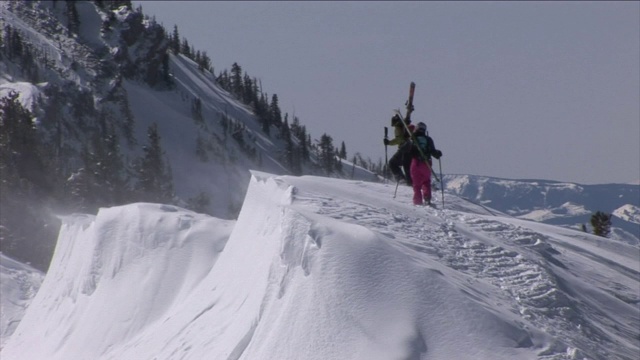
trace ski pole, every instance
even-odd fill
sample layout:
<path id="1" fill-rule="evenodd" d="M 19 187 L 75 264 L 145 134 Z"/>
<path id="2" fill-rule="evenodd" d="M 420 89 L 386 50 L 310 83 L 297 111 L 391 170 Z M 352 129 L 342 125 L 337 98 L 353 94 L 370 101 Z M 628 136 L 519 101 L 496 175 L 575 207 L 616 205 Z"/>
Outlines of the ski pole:
<path id="1" fill-rule="evenodd" d="M 385 143 L 385 169 L 384 174 L 386 183 L 388 183 L 388 170 L 389 172 L 388 166 L 388 162 L 387 147 L 388 147 Z M 388 139 L 388 129 L 385 125 L 384 130 L 384 139 Z"/>
<path id="2" fill-rule="evenodd" d="M 442 198 L 442 204 L 443 210 L 445 205 L 444 198 L 444 185 L 442 172 L 442 168 L 440 158 L 438 158 L 440 175 L 440 179 L 441 179 L 440 183 Z"/>

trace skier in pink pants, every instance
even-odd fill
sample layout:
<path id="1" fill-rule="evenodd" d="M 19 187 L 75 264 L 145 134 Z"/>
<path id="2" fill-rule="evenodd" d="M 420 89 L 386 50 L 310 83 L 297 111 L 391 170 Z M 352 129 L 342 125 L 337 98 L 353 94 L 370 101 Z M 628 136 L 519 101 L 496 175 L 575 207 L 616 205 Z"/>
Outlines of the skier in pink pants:
<path id="1" fill-rule="evenodd" d="M 429 167 L 427 167 L 427 163 L 418 157 L 414 157 L 411 162 L 410 169 L 413 182 L 412 186 L 414 191 L 413 200 L 413 205 L 423 205 L 423 202 L 430 206 L 431 200 L 431 172 Z M 431 163 L 430 159 L 428 163 Z"/>
<path id="2" fill-rule="evenodd" d="M 432 138 L 426 132 L 427 127 L 425 123 L 419 122 L 413 135 L 414 143 L 411 150 L 412 158 L 410 167 L 411 177 L 413 181 L 413 189 L 414 193 L 413 200 L 413 205 L 422 205 L 424 204 L 431 205 L 431 164 L 432 166 L 431 155 L 437 159 L 442 156 L 442 152 L 436 149 Z"/>

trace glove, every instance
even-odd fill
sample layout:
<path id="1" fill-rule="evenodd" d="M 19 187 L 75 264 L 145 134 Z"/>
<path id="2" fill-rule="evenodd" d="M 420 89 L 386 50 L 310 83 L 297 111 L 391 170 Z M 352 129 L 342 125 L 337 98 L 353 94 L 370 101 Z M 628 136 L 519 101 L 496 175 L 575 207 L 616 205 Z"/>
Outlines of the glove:
<path id="1" fill-rule="evenodd" d="M 389 145 L 390 141 L 389 139 L 385 138 L 383 140 L 385 146 Z"/>
<path id="2" fill-rule="evenodd" d="M 442 152 L 439 150 L 435 150 L 433 154 L 433 157 L 437 159 L 440 159 L 441 155 L 442 157 Z"/>

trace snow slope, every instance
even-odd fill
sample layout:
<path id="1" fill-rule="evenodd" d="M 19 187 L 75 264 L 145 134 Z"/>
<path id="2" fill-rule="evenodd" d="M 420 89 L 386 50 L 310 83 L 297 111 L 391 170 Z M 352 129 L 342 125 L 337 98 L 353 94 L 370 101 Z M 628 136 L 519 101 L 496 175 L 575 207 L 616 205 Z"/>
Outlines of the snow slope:
<path id="1" fill-rule="evenodd" d="M 29 266 L 16 261 L 0 253 L 0 350 L 18 325 L 24 315 L 25 311 L 36 294 L 44 278 L 43 273 Z"/>
<path id="2" fill-rule="evenodd" d="M 279 176 L 254 171 L 238 221 L 220 220 L 172 206 L 140 203 L 100 210 L 97 216 L 77 215 L 65 219 L 50 271 L 20 325 L 1 353 L 2 359 L 510 359 L 636 359 L 640 324 L 639 295 L 640 253 L 639 248 L 572 230 L 513 218 L 446 193 L 444 210 L 410 206 L 411 189 L 402 186 L 394 200 L 393 185 L 307 176 L 303 177 Z"/>

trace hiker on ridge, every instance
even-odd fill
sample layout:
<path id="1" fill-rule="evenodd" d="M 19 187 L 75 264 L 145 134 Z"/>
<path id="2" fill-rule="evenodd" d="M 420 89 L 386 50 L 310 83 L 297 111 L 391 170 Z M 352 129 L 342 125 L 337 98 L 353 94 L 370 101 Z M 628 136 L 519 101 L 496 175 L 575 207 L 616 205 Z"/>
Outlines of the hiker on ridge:
<path id="1" fill-rule="evenodd" d="M 415 142 L 410 149 L 411 158 L 410 171 L 413 182 L 413 189 L 414 193 L 413 200 L 413 205 L 431 205 L 431 185 L 432 163 L 431 157 L 438 159 L 442 156 L 442 152 L 436 149 L 433 140 L 426 131 L 427 127 L 425 123 L 419 122 L 413 136 Z"/>
<path id="2" fill-rule="evenodd" d="M 389 161 L 389 168 L 394 177 L 397 182 L 404 182 L 411 187 L 412 181 L 410 169 L 412 156 L 411 155 L 411 134 L 407 131 L 406 126 L 412 131 L 413 125 L 410 124 L 410 120 L 405 120 L 405 124 L 402 123 L 403 120 L 396 113 L 391 120 L 391 124 L 394 129 L 394 138 L 390 140 L 386 138 L 383 140 L 385 145 L 397 145 L 398 147 L 396 152 Z"/>

